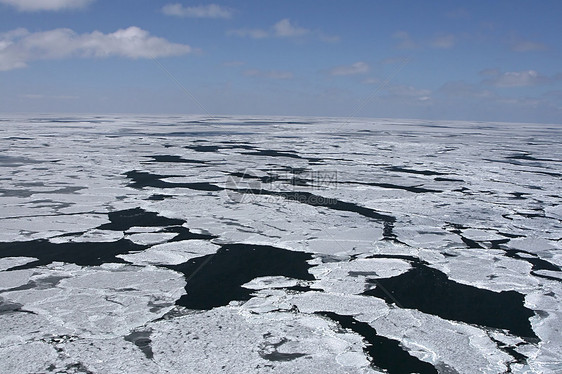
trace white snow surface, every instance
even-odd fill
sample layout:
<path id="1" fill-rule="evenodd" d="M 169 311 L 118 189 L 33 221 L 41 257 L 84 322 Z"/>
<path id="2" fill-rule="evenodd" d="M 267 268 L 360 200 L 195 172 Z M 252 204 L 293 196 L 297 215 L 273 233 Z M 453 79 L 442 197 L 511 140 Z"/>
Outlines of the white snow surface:
<path id="1" fill-rule="evenodd" d="M 14 115 L 0 117 L 0 244 L 44 239 L 56 244 L 93 242 L 104 243 L 127 239 L 144 249 L 115 256 L 115 261 L 93 266 L 57 261 L 27 269 L 37 258 L 10 254 L 0 259 L 0 373 L 243 373 L 373 373 L 386 371 L 370 362 L 364 337 L 316 313 L 333 312 L 369 324 L 380 335 L 397 341 L 410 355 L 433 365 L 439 373 L 558 373 L 562 372 L 562 272 L 532 267 L 537 259 L 562 268 L 562 125 L 405 120 L 238 116 L 37 116 Z M 493 291 L 517 291 L 525 296 L 525 306 L 536 313 L 529 321 L 540 341 L 527 342 L 505 331 L 444 319 L 437 316 L 388 304 L 380 298 L 362 295 L 371 279 L 395 277 L 412 269 L 410 258 L 418 258 L 458 283 Z M 265 245 L 312 254 L 309 272 L 316 279 L 307 281 L 274 275 L 254 278 L 242 286 L 252 291 L 251 299 L 197 312 L 174 304 L 190 286 L 184 275 L 170 268 L 217 252 L 222 245 L 235 243 Z M 109 213 L 135 208 L 184 221 L 182 227 L 214 238 L 172 241 L 176 234 L 162 227 L 134 226 L 122 231 L 98 228 L 110 222 Z M 337 210 L 287 199 L 273 193 L 297 191 L 354 204 L 396 218 L 391 227 L 397 241 L 386 239 L 384 223 L 356 212 Z M 135 188 L 125 173 L 134 170 L 166 176 L 159 180 L 176 186 Z M 242 194 L 231 190 L 232 183 L 249 183 L 232 177 L 238 171 L 257 177 L 249 184 L 272 193 Z M 151 357 L 125 337 L 145 331 L 150 339 Z M 500 341 L 528 358 L 523 362 L 517 362 L 493 340 Z M 189 162 L 155 162 L 151 155 L 178 156 Z M 221 188 L 215 191 L 184 186 L 204 182 Z M 279 155 L 251 154 L 260 150 L 276 150 Z M 309 181 L 309 186 L 290 182 L 293 177 Z"/>

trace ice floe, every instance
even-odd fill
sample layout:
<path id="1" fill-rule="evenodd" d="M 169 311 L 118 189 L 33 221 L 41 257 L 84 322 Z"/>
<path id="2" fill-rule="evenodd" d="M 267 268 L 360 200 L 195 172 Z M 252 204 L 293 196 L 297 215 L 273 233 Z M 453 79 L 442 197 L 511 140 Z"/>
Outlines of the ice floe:
<path id="1" fill-rule="evenodd" d="M 44 372 L 93 373 L 270 372 L 353 373 L 389 372 L 488 373 L 559 373 L 561 366 L 562 285 L 561 128 L 546 125 L 381 119 L 356 119 L 249 116 L 19 116 L 6 117 L 7 124 L 0 129 L 0 322 L 0 372 L 19 373 Z"/>

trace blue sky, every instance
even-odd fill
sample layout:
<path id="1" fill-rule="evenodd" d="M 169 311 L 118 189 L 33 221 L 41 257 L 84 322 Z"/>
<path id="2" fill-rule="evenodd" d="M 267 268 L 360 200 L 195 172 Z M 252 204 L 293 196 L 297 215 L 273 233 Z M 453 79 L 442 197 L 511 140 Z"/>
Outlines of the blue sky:
<path id="1" fill-rule="evenodd" d="M 0 0 L 0 112 L 242 114 L 380 117 L 562 123 L 562 1 L 330 1 L 278 1 L 258 0 L 212 2 L 190 1 L 119 0 Z"/>

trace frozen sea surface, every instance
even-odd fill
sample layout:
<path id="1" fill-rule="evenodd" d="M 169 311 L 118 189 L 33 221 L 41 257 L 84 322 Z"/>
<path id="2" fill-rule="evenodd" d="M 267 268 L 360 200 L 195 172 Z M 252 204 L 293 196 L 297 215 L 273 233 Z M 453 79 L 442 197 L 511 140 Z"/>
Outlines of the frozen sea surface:
<path id="1" fill-rule="evenodd" d="M 562 373 L 562 125 L 400 120 L 229 116 L 214 118 L 199 116 L 11 116 L 0 119 L 0 373 L 378 373 Z"/>

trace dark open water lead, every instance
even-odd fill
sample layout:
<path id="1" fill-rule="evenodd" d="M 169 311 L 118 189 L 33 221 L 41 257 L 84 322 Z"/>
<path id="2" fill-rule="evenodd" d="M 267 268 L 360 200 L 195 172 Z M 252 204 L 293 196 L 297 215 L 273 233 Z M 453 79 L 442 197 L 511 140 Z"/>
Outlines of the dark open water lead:
<path id="1" fill-rule="evenodd" d="M 367 344 L 364 350 L 372 360 L 372 366 L 386 370 L 392 374 L 413 373 L 430 374 L 438 372 L 434 366 L 427 362 L 421 361 L 416 357 L 411 355 L 401 347 L 400 342 L 377 334 L 376 330 L 367 323 L 358 321 L 351 316 L 338 314 L 324 311 L 316 313 L 339 323 L 342 328 L 349 329 L 362 336 Z"/>
<path id="2" fill-rule="evenodd" d="M 166 267 L 184 274 L 187 281 L 185 288 L 187 292 L 175 303 L 191 309 L 200 309 L 205 310 L 220 306 L 224 306 L 234 300 L 244 301 L 250 299 L 253 290 L 242 287 L 242 285 L 256 278 L 266 276 L 283 276 L 296 279 L 309 280 L 315 279 L 307 270 L 312 266 L 307 263 L 313 256 L 303 252 L 297 252 L 265 245 L 239 244 L 229 244 L 221 247 L 215 254 L 199 257 L 178 265 L 171 265 Z"/>
<path id="3" fill-rule="evenodd" d="M 410 270 L 397 276 L 381 279 L 372 280 L 369 282 L 377 287 L 366 291 L 363 294 L 384 299 L 388 303 L 394 303 L 397 299 L 401 307 L 414 309 L 446 319 L 494 328 L 504 329 L 515 335 L 532 340 L 538 339 L 529 322 L 529 318 L 534 316 L 534 312 L 524 306 L 524 295 L 514 291 L 508 291 L 496 292 L 459 283 L 449 279 L 447 275 L 438 270 L 420 263 L 413 262 Z M 386 293 L 391 292 L 392 297 Z"/>

